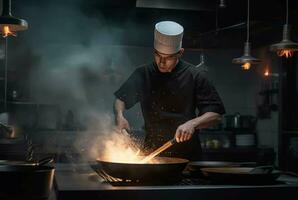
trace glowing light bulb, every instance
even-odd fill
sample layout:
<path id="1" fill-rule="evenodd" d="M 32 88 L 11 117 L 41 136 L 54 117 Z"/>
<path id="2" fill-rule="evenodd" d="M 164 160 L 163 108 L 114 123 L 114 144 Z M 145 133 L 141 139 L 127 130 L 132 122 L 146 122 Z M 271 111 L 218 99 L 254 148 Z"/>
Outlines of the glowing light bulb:
<path id="1" fill-rule="evenodd" d="M 2 36 L 5 38 L 11 35 L 14 36 L 16 36 L 16 34 L 11 31 L 10 30 L 9 26 L 4 26 L 2 32 Z"/>
<path id="2" fill-rule="evenodd" d="M 249 63 L 243 63 L 245 64 L 241 65 L 242 69 L 245 70 L 249 70 L 251 66 L 251 64 Z"/>
<path id="3" fill-rule="evenodd" d="M 266 71 L 264 73 L 265 76 L 269 76 L 269 70 L 267 68 Z"/>
<path id="4" fill-rule="evenodd" d="M 285 57 L 288 58 L 293 56 L 294 52 L 293 50 L 289 49 L 284 49 L 277 51 L 277 55 L 281 57 Z"/>

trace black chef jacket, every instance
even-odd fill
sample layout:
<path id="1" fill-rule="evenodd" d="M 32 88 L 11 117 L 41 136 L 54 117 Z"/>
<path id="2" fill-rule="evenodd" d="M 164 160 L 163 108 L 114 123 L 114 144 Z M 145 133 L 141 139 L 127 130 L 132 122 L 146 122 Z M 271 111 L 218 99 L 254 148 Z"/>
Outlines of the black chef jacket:
<path id="1" fill-rule="evenodd" d="M 201 71 L 193 65 L 182 60 L 180 60 L 172 72 L 166 73 L 160 72 L 155 62 L 144 65 L 136 69 L 124 84 L 115 93 L 116 98 L 122 100 L 125 104 L 126 109 L 130 108 L 138 102 L 140 102 L 145 124 L 146 135 L 144 149 L 150 152 L 159 147 L 167 141 L 173 138 L 178 126 L 196 117 L 196 108 L 199 116 L 207 112 L 212 112 L 224 114 L 225 110 L 222 102 L 217 92 L 213 86 L 208 80 L 202 71 Z M 199 160 L 201 152 L 200 142 L 196 131 L 190 141 L 173 145 L 170 149 L 163 153 L 163 156 L 180 157 L 192 160 Z"/>

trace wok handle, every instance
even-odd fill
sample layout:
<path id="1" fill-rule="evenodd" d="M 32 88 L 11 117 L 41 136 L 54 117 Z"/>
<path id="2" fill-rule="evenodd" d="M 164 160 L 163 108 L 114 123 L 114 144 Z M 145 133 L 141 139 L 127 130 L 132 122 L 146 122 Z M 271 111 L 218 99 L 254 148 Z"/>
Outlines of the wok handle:
<path id="1" fill-rule="evenodd" d="M 168 142 L 172 143 L 170 144 L 173 145 L 177 143 L 177 142 L 176 138 L 174 138 Z"/>

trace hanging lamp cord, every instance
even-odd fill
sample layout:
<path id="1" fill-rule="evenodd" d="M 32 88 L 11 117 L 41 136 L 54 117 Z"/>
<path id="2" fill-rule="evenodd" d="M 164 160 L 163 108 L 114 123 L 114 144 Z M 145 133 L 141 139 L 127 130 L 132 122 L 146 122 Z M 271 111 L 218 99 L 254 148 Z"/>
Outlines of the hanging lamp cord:
<path id="1" fill-rule="evenodd" d="M 288 8 L 289 10 L 288 5 L 288 0 L 286 2 L 286 25 L 288 25 L 288 11 L 289 13 Z"/>
<path id="2" fill-rule="evenodd" d="M 246 41 L 248 44 L 249 40 L 249 31 L 250 31 L 249 29 L 250 25 L 249 27 L 250 23 L 249 25 L 250 12 L 249 14 L 250 6 L 250 0 L 248 0 L 247 3 L 247 41 Z"/>

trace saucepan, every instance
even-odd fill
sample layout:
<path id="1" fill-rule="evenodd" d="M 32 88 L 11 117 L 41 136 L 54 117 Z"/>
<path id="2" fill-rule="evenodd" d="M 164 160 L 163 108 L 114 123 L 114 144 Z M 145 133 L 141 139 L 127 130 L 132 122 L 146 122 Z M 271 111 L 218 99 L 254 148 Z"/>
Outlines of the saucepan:
<path id="1" fill-rule="evenodd" d="M 120 178 L 126 180 L 152 181 L 157 179 L 162 180 L 167 180 L 172 179 L 172 180 L 181 178 L 181 175 L 188 162 L 188 160 L 180 158 L 168 157 L 156 157 L 149 163 L 123 163 L 111 162 L 103 160 L 97 159 L 97 162 L 101 165 L 101 169 L 105 171 L 109 175 L 116 178 Z M 139 158 L 142 159 L 144 158 Z"/>
<path id="2" fill-rule="evenodd" d="M 280 171 L 276 170 L 271 166 L 267 167 L 268 166 L 260 166 L 258 167 L 223 167 L 205 168 L 201 168 L 201 170 L 206 177 L 212 181 L 218 183 L 222 183 L 243 184 L 257 184 L 257 185 L 274 183 L 281 173 Z"/>

